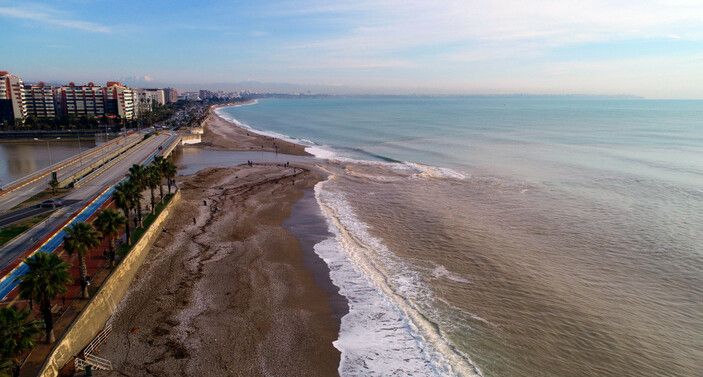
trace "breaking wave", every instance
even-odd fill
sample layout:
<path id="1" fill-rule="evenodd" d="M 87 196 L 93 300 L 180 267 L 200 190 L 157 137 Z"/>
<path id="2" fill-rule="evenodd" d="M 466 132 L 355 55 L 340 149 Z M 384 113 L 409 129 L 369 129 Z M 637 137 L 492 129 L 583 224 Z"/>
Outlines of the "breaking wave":
<path id="1" fill-rule="evenodd" d="M 333 236 L 315 245 L 315 251 L 329 266 L 332 281 L 349 302 L 349 313 L 342 318 L 339 337 L 333 344 L 341 351 L 340 374 L 344 376 L 372 375 L 387 376 L 391 375 L 456 376 L 481 376 L 480 370 L 464 355 L 455 349 L 440 331 L 439 327 L 419 311 L 412 303 L 419 299 L 427 299 L 432 296 L 431 291 L 422 283 L 418 273 L 408 268 L 389 251 L 380 240 L 369 234 L 367 225 L 360 221 L 342 194 L 324 188 L 329 180 L 315 185 L 315 195 Z"/>

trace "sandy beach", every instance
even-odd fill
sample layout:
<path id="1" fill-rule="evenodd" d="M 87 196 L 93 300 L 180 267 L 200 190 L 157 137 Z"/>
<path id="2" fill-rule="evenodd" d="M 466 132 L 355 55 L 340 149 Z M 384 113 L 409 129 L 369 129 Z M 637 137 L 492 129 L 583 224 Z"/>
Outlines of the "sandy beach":
<path id="1" fill-rule="evenodd" d="M 210 107 L 205 123 L 209 126 L 205 127 L 201 145 L 216 148 L 245 151 L 264 151 L 301 156 L 309 156 L 310 154 L 306 152 L 304 146 L 275 138 L 264 136 L 234 125 L 226 120 L 218 116 L 215 112 L 216 107 Z"/>
<path id="2" fill-rule="evenodd" d="M 325 266 L 321 261 L 309 262 L 317 257 L 307 244 L 300 242 L 283 224 L 291 215 L 293 205 L 325 176 L 312 166 L 243 165 L 229 168 L 212 168 L 178 180 L 183 199 L 175 208 L 139 273 L 131 291 L 116 311 L 112 334 L 97 354 L 112 361 L 114 371 L 95 373 L 110 376 L 232 375 L 237 376 L 328 376 L 337 375 L 340 353 L 331 345 L 339 333 L 339 297 L 320 281 L 325 278 Z M 236 128 L 211 112 L 205 132 L 206 146 L 241 150 L 268 141 L 265 137 Z M 276 140 L 281 152 L 303 154 L 302 147 Z"/>

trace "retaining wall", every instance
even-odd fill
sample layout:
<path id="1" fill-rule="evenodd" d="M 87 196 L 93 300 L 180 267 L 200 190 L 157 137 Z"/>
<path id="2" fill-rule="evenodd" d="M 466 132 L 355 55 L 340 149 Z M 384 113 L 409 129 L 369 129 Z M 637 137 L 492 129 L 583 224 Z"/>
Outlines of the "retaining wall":
<path id="1" fill-rule="evenodd" d="M 173 208 L 180 200 L 180 191 L 178 191 L 140 239 L 107 279 L 73 323 L 55 345 L 51 353 L 42 367 L 38 375 L 44 377 L 57 377 L 59 370 L 75 356 L 81 352 L 103 328 L 117 306 L 127 293 L 136 274 L 143 263 L 153 243 L 160 232 L 162 223 L 167 219 Z"/>

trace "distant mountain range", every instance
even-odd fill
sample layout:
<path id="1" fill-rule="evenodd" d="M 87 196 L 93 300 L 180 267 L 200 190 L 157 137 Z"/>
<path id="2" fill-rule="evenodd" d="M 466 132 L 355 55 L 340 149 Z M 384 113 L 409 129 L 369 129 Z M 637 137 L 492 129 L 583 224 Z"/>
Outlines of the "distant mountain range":
<path id="1" fill-rule="evenodd" d="M 362 95 L 437 96 L 486 96 L 493 97 L 497 96 L 506 97 L 560 97 L 604 99 L 637 99 L 642 97 L 627 94 L 619 95 L 566 94 L 494 93 L 446 93 L 428 88 L 405 89 L 369 88 L 358 88 L 341 85 L 337 86 L 331 85 L 315 85 L 278 82 L 265 82 L 250 80 L 246 81 L 194 84 L 181 84 L 157 81 L 145 76 L 143 77 L 122 77 L 117 80 L 131 87 L 156 88 L 173 87 L 183 91 L 196 91 L 202 89 L 214 91 L 249 91 L 263 93 L 301 94 L 348 95 L 357 96 Z M 66 85 L 67 82 L 46 81 L 51 85 Z M 95 85 L 103 85 L 106 83 L 95 79 Z M 76 81 L 76 84 L 86 84 L 83 82 Z"/>

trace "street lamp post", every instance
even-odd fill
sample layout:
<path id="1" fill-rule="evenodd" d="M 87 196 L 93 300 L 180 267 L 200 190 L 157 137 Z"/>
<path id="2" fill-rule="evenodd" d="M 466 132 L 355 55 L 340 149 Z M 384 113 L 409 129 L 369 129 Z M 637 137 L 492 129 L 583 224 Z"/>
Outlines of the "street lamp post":
<path id="1" fill-rule="evenodd" d="M 53 159 L 50 147 L 49 140 L 50 139 L 46 139 L 46 143 L 47 149 L 49 156 L 50 160 L 50 164 L 49 166 L 53 165 Z M 36 138 L 33 139 L 36 141 L 40 141 L 40 139 Z"/>
<path id="2" fill-rule="evenodd" d="M 50 149 L 49 147 L 50 153 L 50 157 L 51 165 L 53 165 L 53 157 Z M 61 140 L 61 138 L 60 137 L 56 137 L 56 140 Z M 49 145 L 48 139 L 47 141 L 47 145 Z"/>
<path id="3" fill-rule="evenodd" d="M 82 159 L 82 152 L 80 136 L 80 129 L 78 132 L 78 137 L 79 155 L 79 164 L 81 171 L 83 166 Z"/>

